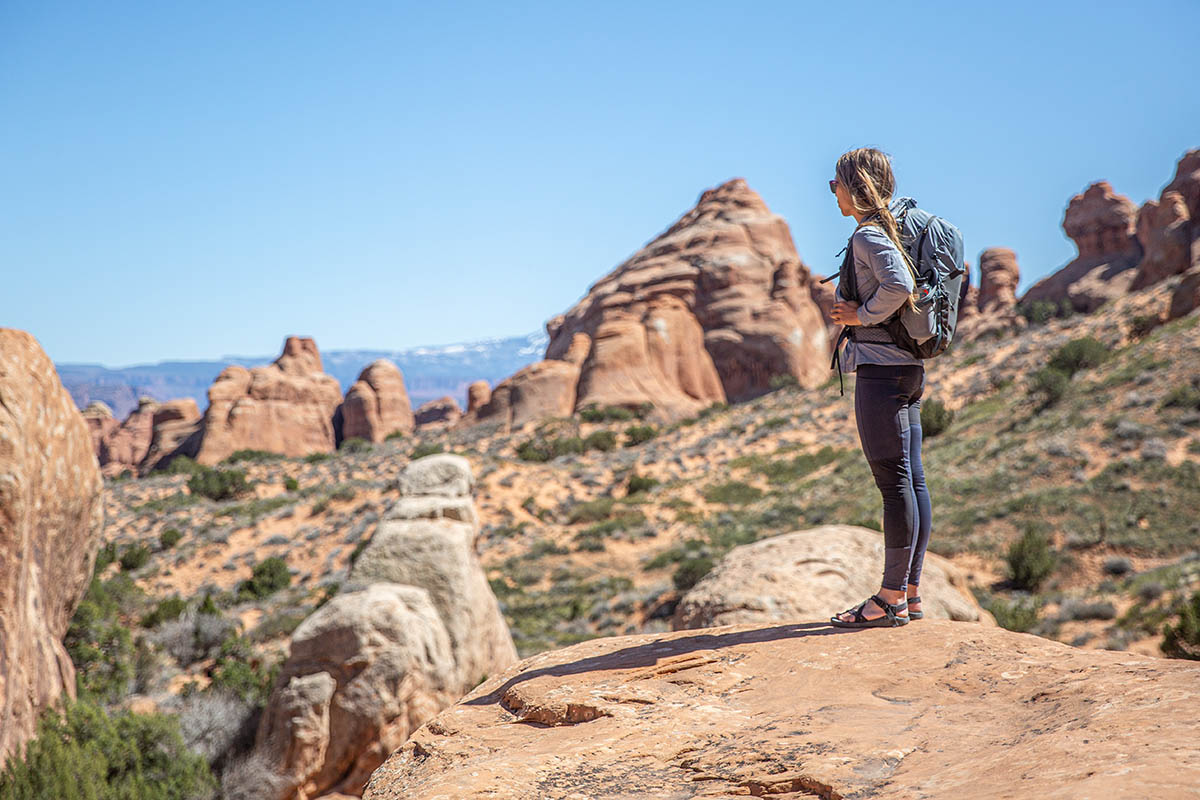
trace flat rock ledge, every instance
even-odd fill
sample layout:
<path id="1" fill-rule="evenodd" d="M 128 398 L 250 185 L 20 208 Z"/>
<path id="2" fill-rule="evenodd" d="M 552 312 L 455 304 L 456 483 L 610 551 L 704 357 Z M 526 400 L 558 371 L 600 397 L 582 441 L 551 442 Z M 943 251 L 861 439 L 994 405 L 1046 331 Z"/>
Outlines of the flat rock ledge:
<path id="1" fill-rule="evenodd" d="M 370 778 L 363 800 L 500 798 L 654 798 L 658 800 L 763 796 L 782 798 L 1195 798 L 1200 779 L 1200 664 L 1105 651 L 1083 650 L 1025 634 L 968 623 L 926 619 L 895 629 L 842 630 L 822 623 L 750 624 L 596 639 L 529 657 L 484 682 L 418 729 Z"/>

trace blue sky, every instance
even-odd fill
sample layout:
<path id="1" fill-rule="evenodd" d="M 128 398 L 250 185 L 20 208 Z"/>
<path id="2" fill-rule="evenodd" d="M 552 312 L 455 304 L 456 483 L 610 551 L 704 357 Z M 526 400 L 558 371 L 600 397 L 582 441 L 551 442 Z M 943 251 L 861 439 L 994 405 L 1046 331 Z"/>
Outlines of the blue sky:
<path id="1" fill-rule="evenodd" d="M 277 352 L 287 334 L 313 335 L 322 349 L 397 348 L 526 333 L 575 302 L 593 282 L 672 223 L 706 188 L 740 175 L 789 223 L 800 255 L 817 274 L 829 274 L 852 223 L 839 215 L 826 184 L 839 153 L 866 144 L 891 153 L 901 192 L 960 226 L 972 264 L 983 247 L 1003 245 L 1017 250 L 1024 289 L 1075 255 L 1059 224 L 1069 197 L 1101 178 L 1138 203 L 1158 195 L 1184 151 L 1200 146 L 1200 109 L 1193 82 L 1195 1 L 875 4 L 781 3 L 145 3 L 4 0 L 0 5 L 0 258 L 5 274 L 0 325 L 32 331 L 54 360 L 125 364 Z"/>

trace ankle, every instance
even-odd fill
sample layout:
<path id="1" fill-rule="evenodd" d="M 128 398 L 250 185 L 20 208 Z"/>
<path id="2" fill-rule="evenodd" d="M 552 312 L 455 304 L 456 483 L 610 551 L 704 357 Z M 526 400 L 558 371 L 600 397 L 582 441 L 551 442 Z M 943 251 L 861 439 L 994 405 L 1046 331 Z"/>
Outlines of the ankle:
<path id="1" fill-rule="evenodd" d="M 911 598 L 919 595 L 919 589 L 918 585 L 912 584 L 908 584 L 907 589 L 907 597 Z"/>
<path id="2" fill-rule="evenodd" d="M 881 588 L 878 592 L 879 596 L 893 605 L 897 604 L 904 600 L 905 596 L 905 593 L 903 589 L 891 589 Z"/>

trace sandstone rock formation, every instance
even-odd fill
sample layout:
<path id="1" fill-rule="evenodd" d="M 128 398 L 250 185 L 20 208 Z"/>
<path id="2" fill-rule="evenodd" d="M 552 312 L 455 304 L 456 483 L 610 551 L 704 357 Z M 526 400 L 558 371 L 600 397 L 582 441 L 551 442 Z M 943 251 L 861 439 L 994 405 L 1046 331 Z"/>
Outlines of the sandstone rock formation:
<path id="1" fill-rule="evenodd" d="M 379 358 L 362 370 L 355 383 L 348 389 L 341 407 L 342 429 L 342 439 L 360 438 L 373 442 L 381 442 L 390 434 L 396 431 L 411 433 L 415 426 L 414 415 L 401 372 L 392 362 Z"/>
<path id="2" fill-rule="evenodd" d="M 487 681 L 421 727 L 369 780 L 364 800 L 484 797 L 501 800 L 589 798 L 863 797 L 994 800 L 1017 797 L 1189 797 L 1199 783 L 1200 665 L 1116 652 L 1084 650 L 996 627 L 924 619 L 896 629 L 844 630 L 814 622 L 750 625 L 596 639 L 531 656 Z"/>
<path id="3" fill-rule="evenodd" d="M 358 795 L 370 773 L 419 725 L 477 685 L 481 679 L 515 663 L 517 651 L 473 549 L 479 526 L 471 495 L 474 484 L 468 461 L 458 455 L 436 454 L 409 463 L 396 482 L 401 495 L 355 563 L 344 591 L 299 626 L 258 730 L 256 751 L 282 780 L 279 800 L 306 800 L 328 791 Z"/>
<path id="4" fill-rule="evenodd" d="M 828 525 L 774 536 L 732 549 L 714 569 L 681 598 L 672 620 L 672 628 L 676 630 L 732 624 L 824 619 L 861 601 L 878 590 L 884 555 L 882 535 L 877 531 L 851 525 Z M 928 552 L 924 562 L 920 593 L 925 618 L 944 618 L 992 623 L 990 615 L 980 609 L 960 571 L 947 560 Z"/>
<path id="5" fill-rule="evenodd" d="M 461 418 L 463 413 L 456 401 L 449 395 L 424 403 L 415 412 L 415 424 L 419 426 L 440 425 L 451 426 Z"/>
<path id="6" fill-rule="evenodd" d="M 488 402 L 464 421 L 471 422 L 500 418 L 513 425 L 544 416 L 566 415 L 588 404 L 636 406 L 650 401 L 660 419 L 692 414 L 714 402 L 744 400 L 768 391 L 775 376 L 792 375 L 808 388 L 827 378 L 829 343 L 825 321 L 811 294 L 809 270 L 799 259 L 787 227 L 740 178 L 704 192 L 696 206 L 638 252 L 594 284 L 575 306 L 546 323 L 550 339 L 544 359 L 496 385 Z"/>
<path id="7" fill-rule="evenodd" d="M 75 696 L 75 670 L 61 642 L 76 607 L 88 584 L 103 528 L 102 482 L 88 427 L 38 342 L 27 332 L 0 328 L 0 761 L 21 749 L 33 732 L 40 712 L 64 695 Z"/>
<path id="8" fill-rule="evenodd" d="M 1183 276 L 1180 282 L 1172 294 L 1167 316 L 1168 319 L 1175 319 L 1191 313 L 1200 306 L 1200 264 L 1188 270 Z"/>
<path id="9" fill-rule="evenodd" d="M 153 415 L 153 431 L 151 443 L 139 467 L 139 474 L 143 475 L 151 471 L 162 457 L 173 452 L 195 431 L 202 416 L 193 398 L 180 398 L 169 401 L 158 406 Z"/>
<path id="10" fill-rule="evenodd" d="M 98 458 L 101 450 L 101 443 L 106 436 L 119 425 L 111 408 L 105 403 L 101 401 L 92 401 L 81 413 L 88 427 L 93 445 L 93 452 Z"/>
<path id="11" fill-rule="evenodd" d="M 1009 334 L 1023 329 L 1027 324 L 1026 319 L 1017 313 L 1015 292 L 1020 276 L 1016 253 L 1008 248 L 994 247 L 983 250 L 979 263 L 981 276 L 980 285 L 976 293 L 974 285 L 968 289 L 966 303 L 974 305 L 968 309 L 961 306 L 956 329 L 956 339 L 966 341 L 992 335 Z"/>
<path id="12" fill-rule="evenodd" d="M 1141 257 L 1141 248 L 1135 235 L 1136 207 L 1127 197 L 1115 194 L 1108 181 L 1100 181 L 1089 186 L 1085 192 L 1072 198 L 1064 215 L 1063 226 L 1065 232 L 1077 245 L 1078 257 L 1058 271 L 1034 284 L 1020 299 L 1023 304 L 1045 299 L 1056 303 L 1066 297 L 1077 311 L 1091 312 L 1109 300 L 1126 292 L 1133 278 L 1133 270 Z"/>
<path id="13" fill-rule="evenodd" d="M 98 454 L 98 460 L 104 475 L 115 476 L 126 470 L 135 471 L 147 454 L 153 438 L 153 427 L 154 417 L 159 405 L 152 397 L 140 397 L 138 403 L 138 407 L 119 425 L 111 428 L 101 439 Z"/>
<path id="14" fill-rule="evenodd" d="M 1177 164 L 1175 177 L 1164 189 L 1158 201 L 1149 201 L 1140 209 L 1137 221 L 1137 235 L 1144 253 L 1130 288 L 1136 290 L 1152 285 L 1170 276 L 1184 272 L 1193 266 L 1200 266 L 1200 167 L 1200 149 L 1187 152 Z"/>
<path id="15" fill-rule="evenodd" d="M 209 405 L 197 430 L 176 452 L 191 456 L 203 464 L 215 464 L 239 449 L 258 449 L 295 457 L 314 452 L 331 452 L 335 446 L 333 415 L 343 399 L 337 379 L 324 373 L 316 345 L 312 338 L 293 337 L 286 339 L 284 351 L 273 364 L 248 370 L 239 366 L 231 366 L 222 371 L 208 391 Z"/>
<path id="16" fill-rule="evenodd" d="M 491 389 L 489 383 L 485 380 L 478 380 L 471 383 L 468 387 L 468 405 L 466 413 L 470 414 L 475 412 L 489 402 L 491 397 Z"/>

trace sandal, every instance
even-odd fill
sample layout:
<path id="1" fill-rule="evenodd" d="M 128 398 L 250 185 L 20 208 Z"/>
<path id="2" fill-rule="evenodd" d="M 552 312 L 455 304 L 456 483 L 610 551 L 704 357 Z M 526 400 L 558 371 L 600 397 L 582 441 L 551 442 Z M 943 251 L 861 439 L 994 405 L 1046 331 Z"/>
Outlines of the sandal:
<path id="1" fill-rule="evenodd" d="M 910 620 L 920 619 L 924 617 L 923 611 L 915 611 L 909 610 L 908 616 Z M 913 602 L 921 603 L 921 598 L 918 596 L 914 596 L 906 598 L 906 604 L 910 604 Z"/>
<path id="2" fill-rule="evenodd" d="M 909 620 L 908 616 L 899 616 L 897 612 L 907 610 L 907 600 L 894 605 L 888 603 L 877 594 L 865 600 L 857 606 L 842 613 L 854 613 L 854 621 L 844 621 L 835 616 L 830 616 L 830 622 L 833 626 L 848 628 L 886 627 L 897 627 L 907 624 Z M 873 619 L 867 619 L 862 613 L 863 608 L 871 599 L 885 612 L 883 616 Z"/>

